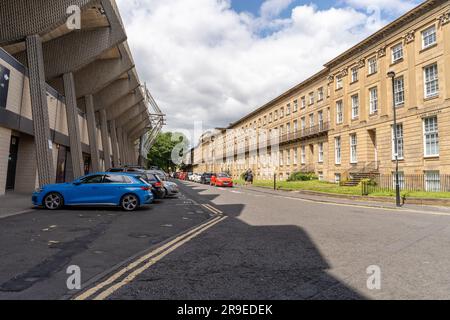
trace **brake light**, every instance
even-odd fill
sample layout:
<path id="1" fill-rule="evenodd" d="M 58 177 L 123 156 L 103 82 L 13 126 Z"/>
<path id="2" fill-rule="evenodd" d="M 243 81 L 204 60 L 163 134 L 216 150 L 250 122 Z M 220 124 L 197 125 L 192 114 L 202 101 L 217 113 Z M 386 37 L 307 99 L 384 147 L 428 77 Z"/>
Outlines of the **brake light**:
<path id="1" fill-rule="evenodd" d="M 156 182 L 155 185 L 155 187 L 159 188 L 162 187 L 162 183 L 160 182 Z"/>
<path id="2" fill-rule="evenodd" d="M 152 189 L 149 187 L 142 187 L 140 188 L 144 191 L 148 191 Z"/>

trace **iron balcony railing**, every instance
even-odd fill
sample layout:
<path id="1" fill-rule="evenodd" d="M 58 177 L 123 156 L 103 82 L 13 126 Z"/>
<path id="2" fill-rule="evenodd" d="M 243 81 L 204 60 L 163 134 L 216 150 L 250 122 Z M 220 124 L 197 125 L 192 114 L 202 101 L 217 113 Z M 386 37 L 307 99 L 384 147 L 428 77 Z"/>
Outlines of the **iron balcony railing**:
<path id="1" fill-rule="evenodd" d="M 295 132 L 290 133 L 282 135 L 278 137 L 274 137 L 267 139 L 265 146 L 268 147 L 272 146 L 277 143 L 281 145 L 295 141 L 300 141 L 319 136 L 326 135 L 330 129 L 330 122 L 322 122 L 317 125 L 310 127 L 303 128 Z M 234 149 L 234 155 L 239 154 L 248 153 L 251 151 L 255 151 L 264 146 L 263 142 L 259 140 L 259 143 L 249 143 L 249 140 L 244 143 L 235 143 L 231 148 Z M 231 147 L 227 146 L 226 149 Z"/>
<path id="2" fill-rule="evenodd" d="M 298 131 L 290 133 L 285 134 L 281 136 L 280 135 L 279 143 L 282 144 L 292 142 L 292 141 L 303 140 L 310 138 L 327 134 L 330 129 L 330 123 L 328 122 L 322 122 L 324 123 L 320 123 L 317 125 L 303 128 Z"/>

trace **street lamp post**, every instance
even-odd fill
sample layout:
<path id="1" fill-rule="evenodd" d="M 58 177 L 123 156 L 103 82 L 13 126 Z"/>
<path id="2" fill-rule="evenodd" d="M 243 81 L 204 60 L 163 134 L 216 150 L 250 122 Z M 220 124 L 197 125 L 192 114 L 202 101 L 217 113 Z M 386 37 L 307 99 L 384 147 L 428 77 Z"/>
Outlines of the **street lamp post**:
<path id="1" fill-rule="evenodd" d="M 395 72 L 391 71 L 387 74 L 392 81 L 392 91 L 393 111 L 394 125 L 393 129 L 394 133 L 394 149 L 395 155 L 394 153 L 396 164 L 395 178 L 396 182 L 396 205 L 397 207 L 401 207 L 400 185 L 399 180 L 399 162 L 398 155 L 399 157 L 398 150 L 399 152 L 398 143 L 397 120 L 396 108 L 395 97 L 395 79 L 396 75 Z"/>

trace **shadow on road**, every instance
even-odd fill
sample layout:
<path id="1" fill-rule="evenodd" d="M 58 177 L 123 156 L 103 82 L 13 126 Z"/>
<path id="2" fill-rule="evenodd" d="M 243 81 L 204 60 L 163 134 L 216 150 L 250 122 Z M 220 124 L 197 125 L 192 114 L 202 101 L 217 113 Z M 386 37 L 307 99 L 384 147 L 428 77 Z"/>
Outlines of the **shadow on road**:
<path id="1" fill-rule="evenodd" d="M 114 299 L 194 299 L 296 299 L 365 299 L 360 294 L 328 273 L 330 266 L 310 237 L 302 228 L 293 225 L 277 226 L 251 226 L 239 219 L 246 204 L 238 204 L 216 205 L 211 202 L 220 195 L 204 192 L 212 190 L 200 185 L 188 187 L 180 183 L 182 191 L 203 204 L 208 203 L 224 212 L 228 219 L 171 254 L 153 268 L 144 273 L 136 282 L 115 295 Z"/>

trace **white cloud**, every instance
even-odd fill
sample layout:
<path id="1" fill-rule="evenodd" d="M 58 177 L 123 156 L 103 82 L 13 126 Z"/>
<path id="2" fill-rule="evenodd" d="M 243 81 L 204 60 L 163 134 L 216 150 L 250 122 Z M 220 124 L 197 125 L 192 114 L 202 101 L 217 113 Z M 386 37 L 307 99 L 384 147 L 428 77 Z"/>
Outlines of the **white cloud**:
<path id="1" fill-rule="evenodd" d="M 343 0 L 344 3 L 355 8 L 360 9 L 365 9 L 370 11 L 377 10 L 393 15 L 397 15 L 405 12 L 413 8 L 423 1 L 419 0 Z"/>
<path id="2" fill-rule="evenodd" d="M 277 16 L 283 11 L 289 7 L 293 2 L 295 0 L 266 0 L 262 5 L 260 10 L 261 16 L 266 17 L 273 17 Z"/>
<path id="3" fill-rule="evenodd" d="M 359 11 L 349 6 L 319 10 L 313 5 L 296 6 L 289 19 L 263 19 L 246 14 L 239 14 L 230 9 L 230 2 L 225 0 L 118 0 L 127 30 L 130 43 L 141 79 L 146 82 L 155 98 L 168 117 L 168 129 L 193 129 L 194 121 L 203 120 L 206 127 L 224 127 L 320 70 L 323 64 L 378 29 L 386 22 L 373 19 L 364 11 Z M 273 14 L 289 5 L 290 0 L 278 1 L 269 0 L 261 10 Z M 272 33 L 262 37 L 260 32 L 264 29 L 272 29 Z M 368 0 L 345 0 L 361 3 Z"/>

